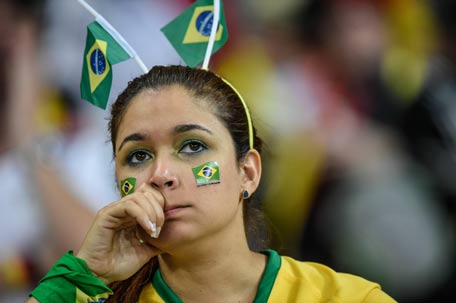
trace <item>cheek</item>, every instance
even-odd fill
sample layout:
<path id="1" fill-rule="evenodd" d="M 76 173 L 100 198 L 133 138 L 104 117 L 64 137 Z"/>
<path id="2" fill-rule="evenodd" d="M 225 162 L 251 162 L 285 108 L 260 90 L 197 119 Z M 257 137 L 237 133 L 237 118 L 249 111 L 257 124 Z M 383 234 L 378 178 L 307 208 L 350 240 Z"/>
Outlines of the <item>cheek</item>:
<path id="1" fill-rule="evenodd" d="M 120 192 L 122 196 L 126 195 L 125 189 L 126 188 L 122 186 L 127 182 L 134 182 L 133 187 L 134 189 L 139 188 L 142 184 L 146 182 L 150 179 L 150 175 L 146 169 L 142 170 L 131 170 L 124 167 L 119 169 L 119 168 L 116 164 L 115 179 L 116 183 Z M 130 193 L 135 192 L 134 191 L 128 192 Z"/>
<path id="2" fill-rule="evenodd" d="M 202 178 L 196 172 L 200 170 L 203 165 L 199 166 L 197 170 L 192 169 L 192 174 L 191 178 L 186 178 L 187 182 L 190 180 L 188 184 L 193 189 L 192 191 L 198 194 L 204 195 L 206 197 L 210 200 L 214 200 L 215 197 L 218 200 L 237 201 L 241 191 L 240 176 L 239 172 L 235 169 L 238 167 L 232 164 L 228 164 L 220 163 L 217 179 L 212 182 L 208 182 L 202 185 L 198 186 L 198 179 Z M 218 161 L 213 161 L 218 163 Z"/>
<path id="3" fill-rule="evenodd" d="M 206 186 L 220 183 L 220 168 L 217 162 L 218 161 L 211 161 L 204 163 L 196 167 L 192 168 L 192 172 L 195 179 L 195 182 L 198 187 L 201 186 Z"/>
<path id="4" fill-rule="evenodd" d="M 137 186 L 136 182 L 136 178 L 132 177 L 128 177 L 123 179 L 120 179 L 119 183 L 118 181 L 120 193 L 122 197 L 126 196 L 135 192 Z"/>

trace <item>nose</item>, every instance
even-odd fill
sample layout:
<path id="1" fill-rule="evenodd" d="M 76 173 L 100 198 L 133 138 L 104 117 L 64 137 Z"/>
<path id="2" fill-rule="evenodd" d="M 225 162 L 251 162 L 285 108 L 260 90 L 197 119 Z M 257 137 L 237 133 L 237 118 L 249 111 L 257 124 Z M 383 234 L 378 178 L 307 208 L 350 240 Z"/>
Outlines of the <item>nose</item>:
<path id="1" fill-rule="evenodd" d="M 151 175 L 148 181 L 149 184 L 156 189 L 161 191 L 166 190 L 172 190 L 178 186 L 178 179 L 175 173 L 175 170 L 172 170 L 170 163 L 159 159 L 155 159 L 154 163 L 151 169 L 152 170 Z"/>

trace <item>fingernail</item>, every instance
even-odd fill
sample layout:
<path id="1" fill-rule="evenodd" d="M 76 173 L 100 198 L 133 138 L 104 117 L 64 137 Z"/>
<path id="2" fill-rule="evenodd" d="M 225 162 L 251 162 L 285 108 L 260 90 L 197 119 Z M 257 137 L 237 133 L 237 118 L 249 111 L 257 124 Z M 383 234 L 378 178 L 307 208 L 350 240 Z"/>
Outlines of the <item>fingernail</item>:
<path id="1" fill-rule="evenodd" d="M 161 227 L 159 226 L 157 226 L 157 239 L 158 237 L 159 236 L 161 231 Z"/>
<path id="2" fill-rule="evenodd" d="M 152 232 L 151 231 L 150 235 L 152 238 L 156 238 L 158 237 L 157 233 L 157 229 L 156 224 L 150 221 L 149 220 L 149 225 Z"/>

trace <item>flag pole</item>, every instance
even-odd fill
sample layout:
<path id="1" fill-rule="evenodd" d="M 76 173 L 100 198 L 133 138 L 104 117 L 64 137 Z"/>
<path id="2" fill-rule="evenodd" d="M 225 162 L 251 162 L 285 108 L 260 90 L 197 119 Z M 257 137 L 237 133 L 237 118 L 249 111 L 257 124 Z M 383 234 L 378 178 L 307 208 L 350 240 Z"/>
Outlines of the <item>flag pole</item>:
<path id="1" fill-rule="evenodd" d="M 92 7 L 84 0 L 77 0 L 81 5 L 94 16 L 96 21 L 114 38 L 116 42 L 120 44 L 131 57 L 135 59 L 140 68 L 144 73 L 148 73 L 148 69 L 136 52 L 130 45 L 110 23 Z"/>
<path id="2" fill-rule="evenodd" d="M 203 62 L 202 69 L 203 69 L 207 70 L 212 52 L 213 47 L 215 42 L 216 33 L 218 28 L 220 16 L 220 0 L 214 0 L 214 13 L 212 26 L 210 36 L 207 47 L 205 57 Z"/>

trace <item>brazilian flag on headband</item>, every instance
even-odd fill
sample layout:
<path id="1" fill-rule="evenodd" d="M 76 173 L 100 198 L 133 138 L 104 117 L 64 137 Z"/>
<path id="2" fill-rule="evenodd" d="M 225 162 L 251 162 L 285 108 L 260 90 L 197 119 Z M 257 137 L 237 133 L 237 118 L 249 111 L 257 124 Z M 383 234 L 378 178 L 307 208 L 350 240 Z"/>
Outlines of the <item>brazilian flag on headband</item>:
<path id="1" fill-rule="evenodd" d="M 213 8 L 213 0 L 199 0 L 194 3 L 175 19 L 161 29 L 161 30 L 188 66 L 194 67 L 203 61 L 206 51 L 209 39 L 214 18 Z M 220 1 L 220 17 L 212 54 L 219 50 L 228 39 L 227 25 L 225 19 L 222 1 Z"/>
<path id="2" fill-rule="evenodd" d="M 127 60 L 131 57 L 103 27 L 99 22 L 95 21 L 87 25 L 87 32 L 86 47 L 84 53 L 82 74 L 80 86 L 82 100 L 83 99 L 103 109 L 106 108 L 112 83 L 112 70 L 111 66 L 117 63 Z"/>

